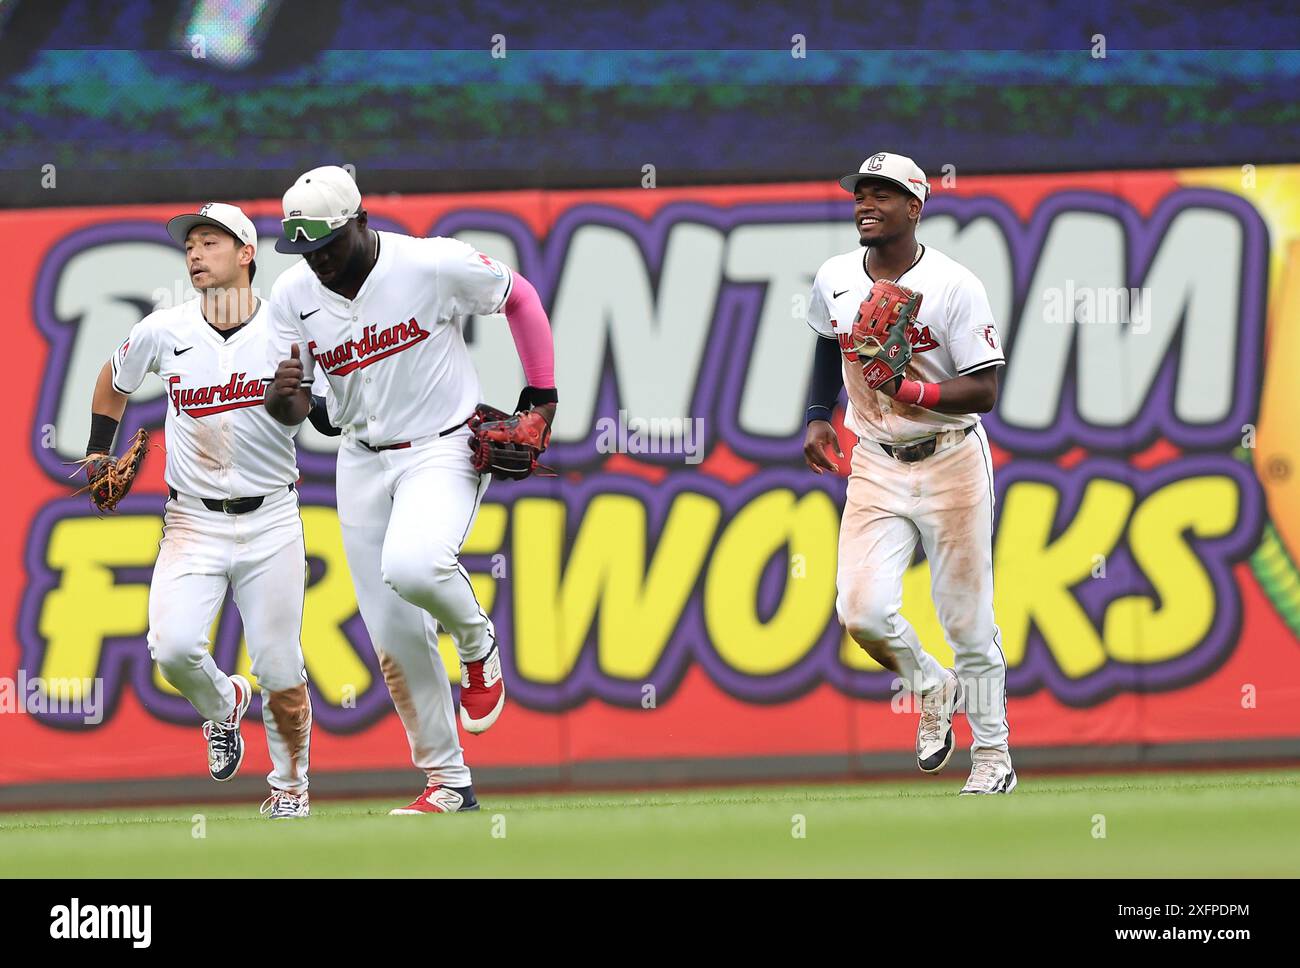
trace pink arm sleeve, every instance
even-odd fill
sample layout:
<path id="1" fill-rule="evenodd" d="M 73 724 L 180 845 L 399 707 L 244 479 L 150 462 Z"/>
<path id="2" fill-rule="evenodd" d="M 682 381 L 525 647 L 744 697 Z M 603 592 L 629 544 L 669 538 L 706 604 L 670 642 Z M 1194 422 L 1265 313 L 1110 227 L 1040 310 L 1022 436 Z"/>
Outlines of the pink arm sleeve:
<path id="1" fill-rule="evenodd" d="M 512 291 L 504 303 L 504 312 L 524 370 L 527 385 L 539 388 L 554 388 L 554 351 L 550 324 L 535 288 L 520 273 L 514 272 Z"/>

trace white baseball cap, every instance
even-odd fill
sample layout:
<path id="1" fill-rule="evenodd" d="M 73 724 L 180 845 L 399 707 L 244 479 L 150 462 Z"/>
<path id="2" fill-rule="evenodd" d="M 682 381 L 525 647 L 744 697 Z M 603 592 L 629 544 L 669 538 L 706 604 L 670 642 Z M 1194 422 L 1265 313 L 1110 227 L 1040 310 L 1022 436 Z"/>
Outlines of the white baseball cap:
<path id="1" fill-rule="evenodd" d="M 213 225 L 235 236 L 241 245 L 253 245 L 255 257 L 258 240 L 257 232 L 252 222 L 238 206 L 228 204 L 211 202 L 202 206 L 196 214 L 186 214 L 177 216 L 169 220 L 167 227 L 170 236 L 183 247 L 190 231 L 197 225 Z"/>
<path id="2" fill-rule="evenodd" d="M 858 171 L 844 176 L 838 182 L 847 192 L 854 193 L 858 183 L 866 178 L 878 179 L 893 183 L 914 195 L 924 204 L 927 200 L 930 192 L 930 186 L 922 169 L 909 157 L 886 152 L 880 152 L 869 157 L 864 161 Z"/>
<path id="3" fill-rule="evenodd" d="M 361 195 L 354 179 L 344 168 L 336 166 L 322 166 L 303 173 L 283 195 L 283 236 L 276 241 L 275 250 L 284 253 L 309 253 L 330 243 L 349 220 L 357 216 L 361 207 Z M 320 227 L 304 223 L 324 223 Z"/>

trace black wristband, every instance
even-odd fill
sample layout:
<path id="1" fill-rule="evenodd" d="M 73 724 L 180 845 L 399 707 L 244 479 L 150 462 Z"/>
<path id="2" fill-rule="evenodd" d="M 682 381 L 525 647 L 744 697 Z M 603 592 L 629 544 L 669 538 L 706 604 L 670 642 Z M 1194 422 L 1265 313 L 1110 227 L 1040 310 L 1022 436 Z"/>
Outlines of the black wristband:
<path id="1" fill-rule="evenodd" d="M 806 424 L 819 420 L 823 420 L 831 423 L 833 414 L 831 409 L 827 407 L 819 405 L 812 405 L 807 408 L 806 419 Z"/>
<path id="2" fill-rule="evenodd" d="M 87 446 L 86 455 L 97 454 L 110 454 L 119 425 L 119 421 L 107 415 L 98 413 L 92 413 L 90 434 Z"/>
<path id="3" fill-rule="evenodd" d="M 341 429 L 332 425 L 329 420 L 326 399 L 323 397 L 311 396 L 312 407 L 308 415 L 308 419 L 316 430 L 323 435 L 332 437 L 341 435 Z"/>
<path id="4" fill-rule="evenodd" d="M 521 392 L 516 408 L 516 412 L 522 412 L 530 410 L 539 405 L 558 403 L 558 396 L 556 388 L 540 388 L 527 385 Z"/>

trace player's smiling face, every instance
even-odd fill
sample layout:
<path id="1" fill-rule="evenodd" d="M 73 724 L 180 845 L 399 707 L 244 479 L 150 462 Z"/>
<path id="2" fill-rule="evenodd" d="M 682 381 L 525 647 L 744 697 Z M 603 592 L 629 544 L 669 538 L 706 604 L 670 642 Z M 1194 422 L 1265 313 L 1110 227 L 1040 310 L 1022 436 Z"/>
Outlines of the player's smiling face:
<path id="1" fill-rule="evenodd" d="M 244 246 L 232 235 L 210 225 L 195 226 L 188 234 L 185 243 L 186 262 L 191 284 L 196 290 L 203 291 L 218 288 L 235 288 L 240 282 L 241 265 L 246 266 L 251 262 L 251 246 Z M 249 249 L 250 259 L 246 263 L 240 259 L 245 248 Z"/>
<path id="2" fill-rule="evenodd" d="M 860 244 L 867 246 L 879 245 L 904 235 L 919 215 L 920 202 L 914 196 L 891 183 L 876 179 L 863 179 L 857 184 L 854 195 L 854 220 L 859 233 Z M 912 211 L 913 201 L 917 207 L 916 215 Z"/>

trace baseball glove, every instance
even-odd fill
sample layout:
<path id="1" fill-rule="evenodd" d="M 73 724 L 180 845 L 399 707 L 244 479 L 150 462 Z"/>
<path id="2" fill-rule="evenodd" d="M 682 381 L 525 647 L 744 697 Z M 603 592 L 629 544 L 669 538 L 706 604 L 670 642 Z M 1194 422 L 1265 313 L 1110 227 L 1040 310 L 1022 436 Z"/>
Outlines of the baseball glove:
<path id="1" fill-rule="evenodd" d="M 494 480 L 523 480 L 539 470 L 553 477 L 555 473 L 537 461 L 549 442 L 550 429 L 544 417 L 536 411 L 521 412 L 512 416 L 485 404 L 479 404 L 469 419 L 471 459 L 474 467 L 480 474 L 491 473 Z"/>
<path id="2" fill-rule="evenodd" d="M 922 295 L 892 282 L 876 281 L 870 293 L 860 306 L 843 354 L 851 361 L 861 364 L 864 378 L 873 391 L 901 376 L 912 355 L 911 344 L 907 337 L 908 326 L 914 322 L 922 300 Z"/>
<path id="3" fill-rule="evenodd" d="M 140 428 L 121 457 L 101 454 L 92 454 L 78 462 L 84 470 L 89 483 L 75 493 L 89 490 L 93 505 L 100 511 L 113 511 L 129 491 L 138 474 L 148 448 L 148 433 Z"/>

